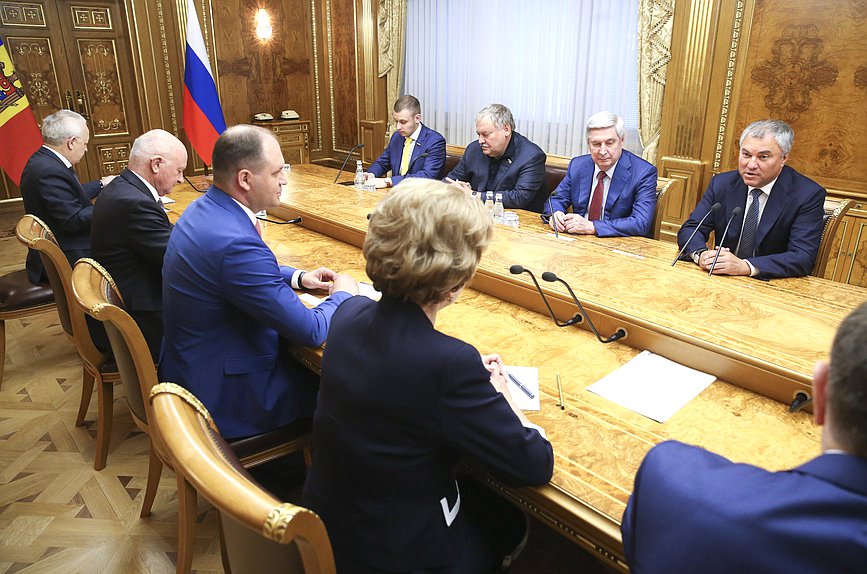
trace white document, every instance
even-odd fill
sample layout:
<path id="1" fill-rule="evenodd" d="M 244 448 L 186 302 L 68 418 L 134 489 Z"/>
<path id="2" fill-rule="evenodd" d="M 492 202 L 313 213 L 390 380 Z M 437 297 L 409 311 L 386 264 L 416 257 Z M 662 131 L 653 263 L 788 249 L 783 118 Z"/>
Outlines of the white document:
<path id="1" fill-rule="evenodd" d="M 511 395 L 518 407 L 524 411 L 540 411 L 540 405 L 538 373 L 538 368 L 534 367 L 504 366 L 506 373 L 510 374 L 521 383 L 524 389 L 520 388 L 507 374 L 508 385 Z"/>
<path id="2" fill-rule="evenodd" d="M 717 377 L 682 365 L 646 350 L 622 366 L 588 387 L 587 390 L 661 423 L 666 421 L 675 413 L 714 381 Z"/>
<path id="3" fill-rule="evenodd" d="M 378 291 L 374 288 L 372 284 L 365 282 L 358 282 L 359 291 L 359 295 L 367 297 L 375 301 L 379 301 L 382 297 L 382 293 Z"/>
<path id="4" fill-rule="evenodd" d="M 315 296 L 309 293 L 306 292 L 298 294 L 299 299 L 306 304 L 312 307 L 318 306 L 324 299 Z"/>
<path id="5" fill-rule="evenodd" d="M 160 202 L 163 204 L 169 204 L 174 203 L 177 201 L 167 196 L 160 196 Z"/>

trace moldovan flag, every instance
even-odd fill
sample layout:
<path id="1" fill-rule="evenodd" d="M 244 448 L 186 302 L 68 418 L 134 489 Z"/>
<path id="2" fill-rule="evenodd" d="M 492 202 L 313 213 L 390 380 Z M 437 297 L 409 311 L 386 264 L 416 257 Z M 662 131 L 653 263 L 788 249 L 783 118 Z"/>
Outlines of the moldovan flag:
<path id="1" fill-rule="evenodd" d="M 188 0 L 186 49 L 184 83 L 183 125 L 191 144 L 206 165 L 212 165 L 212 151 L 217 138 L 226 128 L 224 117 L 218 97 L 214 78 L 211 69 L 193 0 Z"/>
<path id="2" fill-rule="evenodd" d="M 43 143 L 40 131 L 22 85 L 15 71 L 10 57 L 1 37 L 0 39 L 0 166 L 16 185 L 20 184 L 21 174 L 28 159 Z"/>

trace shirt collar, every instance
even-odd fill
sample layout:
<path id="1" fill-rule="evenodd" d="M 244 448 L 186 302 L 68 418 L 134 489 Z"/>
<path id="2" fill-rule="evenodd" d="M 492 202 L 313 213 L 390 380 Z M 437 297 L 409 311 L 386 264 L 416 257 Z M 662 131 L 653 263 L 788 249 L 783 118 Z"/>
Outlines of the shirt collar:
<path id="1" fill-rule="evenodd" d="M 411 135 L 410 138 L 413 142 L 417 142 L 422 128 L 422 124 L 420 121 L 415 130 Z"/>
<path id="2" fill-rule="evenodd" d="M 778 178 L 775 178 L 775 179 L 771 181 L 767 184 L 764 186 L 760 188 L 754 188 L 748 187 L 748 191 L 752 189 L 760 189 L 763 194 L 769 197 L 769 196 L 774 185 Z"/>
<path id="3" fill-rule="evenodd" d="M 132 170 L 128 170 L 133 174 L 141 181 L 143 182 L 152 195 L 156 201 L 161 203 L 160 197 L 158 193 L 155 188 L 140 175 Z"/>
<path id="4" fill-rule="evenodd" d="M 234 197 L 229 196 L 244 212 L 247 215 L 254 227 L 256 227 L 257 221 L 256 214 L 249 208 L 235 199 Z"/>
<path id="5" fill-rule="evenodd" d="M 52 148 L 48 146 L 43 144 L 42 147 L 48 150 L 57 156 L 63 163 L 67 168 L 73 167 L 70 161 L 65 157 L 57 151 Z"/>
<path id="6" fill-rule="evenodd" d="M 619 158 L 618 161 L 613 164 L 609 169 L 605 171 L 606 174 L 609 179 L 613 179 L 614 172 L 619 162 Z M 602 171 L 594 162 L 594 168 L 593 179 L 594 181 L 598 178 L 598 174 Z"/>

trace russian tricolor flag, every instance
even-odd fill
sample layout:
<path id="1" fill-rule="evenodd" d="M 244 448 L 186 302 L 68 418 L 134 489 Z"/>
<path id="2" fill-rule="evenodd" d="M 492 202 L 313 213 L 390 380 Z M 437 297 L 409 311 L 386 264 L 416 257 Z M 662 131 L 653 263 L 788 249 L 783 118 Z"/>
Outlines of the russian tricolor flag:
<path id="1" fill-rule="evenodd" d="M 193 0 L 187 0 L 188 7 L 187 18 L 186 58 L 184 79 L 183 126 L 194 149 L 206 165 L 212 165 L 212 151 L 217 138 L 227 128 L 217 93 L 215 81 L 211 69 L 198 18 Z"/>

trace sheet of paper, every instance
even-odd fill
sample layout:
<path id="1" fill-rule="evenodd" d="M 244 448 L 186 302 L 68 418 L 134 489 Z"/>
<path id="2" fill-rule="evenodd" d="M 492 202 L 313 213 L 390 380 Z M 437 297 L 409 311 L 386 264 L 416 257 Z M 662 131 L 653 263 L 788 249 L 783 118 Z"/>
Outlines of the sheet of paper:
<path id="1" fill-rule="evenodd" d="M 714 381 L 717 377 L 682 365 L 645 350 L 624 365 L 587 387 L 587 390 L 659 422 L 664 422 Z"/>
<path id="2" fill-rule="evenodd" d="M 505 370 L 519 381 L 523 387 L 525 387 L 529 394 L 520 388 L 507 376 L 510 394 L 520 409 L 526 411 L 540 411 L 540 405 L 538 373 L 538 368 L 534 367 L 505 366 Z"/>
<path id="3" fill-rule="evenodd" d="M 161 196 L 159 201 L 163 204 L 169 204 L 174 203 L 177 201 L 167 196 Z"/>
<path id="4" fill-rule="evenodd" d="M 372 284 L 365 282 L 358 282 L 359 291 L 359 295 L 367 297 L 375 301 L 379 301 L 381 299 L 382 293 L 378 291 L 374 288 Z"/>
<path id="5" fill-rule="evenodd" d="M 300 300 L 309 306 L 314 307 L 320 304 L 324 299 L 324 298 L 317 297 L 309 293 L 304 292 L 298 294 Z"/>

